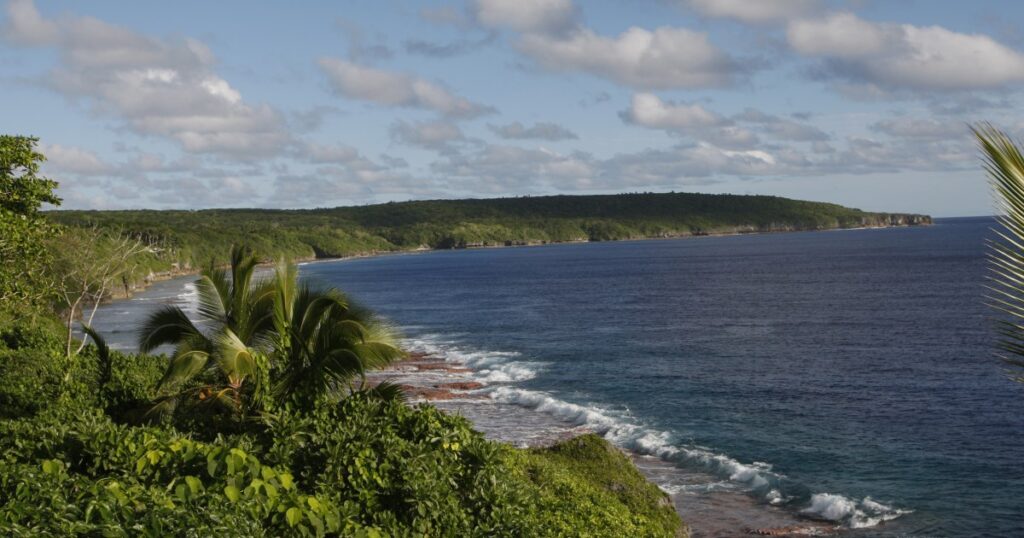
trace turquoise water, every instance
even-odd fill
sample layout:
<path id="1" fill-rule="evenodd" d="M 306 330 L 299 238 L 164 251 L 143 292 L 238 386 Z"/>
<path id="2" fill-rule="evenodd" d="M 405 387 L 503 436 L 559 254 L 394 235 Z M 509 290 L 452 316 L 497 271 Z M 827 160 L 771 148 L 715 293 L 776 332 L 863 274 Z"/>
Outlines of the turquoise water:
<path id="1" fill-rule="evenodd" d="M 925 228 L 798 233 L 421 253 L 305 265 L 301 275 L 339 286 L 403 326 L 411 347 L 473 366 L 488 399 L 454 406 L 500 437 L 513 439 L 543 428 L 584 426 L 639 454 L 646 470 L 670 492 L 699 535 L 740 535 L 744 522 L 818 522 L 851 536 L 1024 536 L 1024 386 L 1008 381 L 989 348 L 992 337 L 983 300 L 984 245 L 991 219 L 950 219 Z M 130 323 L 163 297 L 188 302 L 189 293 L 178 282 L 106 308 L 96 326 L 130 332 Z"/>

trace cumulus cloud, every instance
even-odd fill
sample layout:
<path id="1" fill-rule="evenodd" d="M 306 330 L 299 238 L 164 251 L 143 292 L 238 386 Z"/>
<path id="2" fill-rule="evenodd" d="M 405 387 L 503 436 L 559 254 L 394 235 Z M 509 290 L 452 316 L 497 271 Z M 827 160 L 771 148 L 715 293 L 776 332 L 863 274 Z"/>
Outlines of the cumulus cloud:
<path id="1" fill-rule="evenodd" d="M 434 162 L 430 167 L 433 173 L 457 184 L 471 189 L 482 194 L 508 194 L 516 192 L 539 192 L 556 188 L 575 189 L 591 181 L 597 172 L 593 158 L 584 153 L 562 154 L 542 148 L 531 149 L 505 145 L 486 145 L 478 150 L 467 154 L 453 154 L 447 159 Z"/>
<path id="2" fill-rule="evenodd" d="M 650 93 L 638 93 L 633 96 L 631 107 L 619 114 L 625 122 L 653 129 L 659 129 L 686 135 L 724 147 L 751 147 L 759 141 L 758 134 L 779 140 L 804 142 L 825 141 L 830 138 L 828 134 L 811 125 L 797 122 L 776 116 L 751 108 L 730 117 L 724 117 L 697 104 L 667 102 Z M 757 133 L 740 125 L 745 124 L 755 129 Z"/>
<path id="3" fill-rule="evenodd" d="M 625 121 L 646 127 L 671 130 L 689 130 L 695 128 L 721 125 L 726 121 L 722 117 L 696 104 L 689 105 L 662 101 L 657 95 L 649 93 L 638 93 L 633 96 L 630 109 L 621 114 Z"/>
<path id="4" fill-rule="evenodd" d="M 696 104 L 689 104 L 662 101 L 658 96 L 648 93 L 640 93 L 634 95 L 629 109 L 619 113 L 624 122 L 648 128 L 663 130 L 730 148 L 748 148 L 760 142 L 756 134 L 745 128 L 736 125 L 733 121 Z"/>
<path id="5" fill-rule="evenodd" d="M 687 4 L 692 8 L 703 15 L 710 17 L 735 19 L 748 24 L 761 24 L 778 22 L 806 15 L 815 11 L 820 8 L 820 0 L 758 0 L 752 2 L 748 0 L 688 0 Z"/>
<path id="6" fill-rule="evenodd" d="M 533 58 L 540 66 L 552 71 L 574 71 L 587 73 L 640 89 L 703 88 L 721 87 L 731 84 L 740 67 L 733 59 L 710 43 L 706 34 L 682 28 L 661 27 L 652 31 L 634 26 L 614 38 L 599 35 L 589 28 L 579 27 L 566 35 L 532 33 L 522 36 L 517 45 L 519 50 Z"/>
<path id="7" fill-rule="evenodd" d="M 350 163 L 362 157 L 356 148 L 343 144 L 332 144 L 328 145 L 313 143 L 306 143 L 303 148 L 302 156 L 314 163 Z"/>
<path id="8" fill-rule="evenodd" d="M 482 25 L 495 28 L 506 27 L 523 33 L 555 33 L 569 29 L 574 26 L 578 13 L 571 0 L 476 0 L 471 8 L 476 20 Z"/>
<path id="9" fill-rule="evenodd" d="M 54 21 L 43 18 L 30 0 L 18 0 L 7 5 L 8 20 L 3 37 L 14 43 L 30 46 L 55 47 L 59 53 L 59 64 L 44 80 L 50 87 L 72 99 L 83 99 L 99 113 L 121 118 L 128 128 L 140 134 L 162 136 L 178 142 L 187 152 L 215 153 L 239 157 L 263 156 L 280 152 L 291 141 L 282 115 L 268 105 L 251 104 L 244 101 L 240 92 L 214 71 L 215 57 L 205 45 L 193 39 L 158 40 L 88 17 L 66 16 Z"/>
<path id="10" fill-rule="evenodd" d="M 60 30 L 55 22 L 44 19 L 35 7 L 32 0 L 11 0 L 7 6 L 7 22 L 3 28 L 3 34 L 5 39 L 18 44 L 31 46 L 52 45 L 58 41 L 60 34 Z"/>
<path id="11" fill-rule="evenodd" d="M 41 146 L 40 150 L 47 158 L 45 165 L 47 172 L 53 172 L 59 174 L 69 173 L 87 176 L 108 174 L 113 170 L 112 166 L 105 162 L 93 152 L 78 147 L 55 144 L 46 144 Z"/>
<path id="12" fill-rule="evenodd" d="M 455 118 L 470 118 L 493 112 L 493 108 L 472 102 L 435 83 L 408 74 L 383 70 L 361 65 L 341 59 L 326 57 L 319 60 L 319 65 L 327 76 L 333 90 L 340 95 L 350 98 L 370 101 L 383 105 L 422 108 L 436 111 L 443 115 Z"/>
<path id="13" fill-rule="evenodd" d="M 787 42 L 799 54 L 822 58 L 824 62 L 820 69 L 823 76 L 872 85 L 882 89 L 931 90 L 969 90 L 1001 88 L 1024 79 L 1024 55 L 995 41 L 986 35 L 957 33 L 938 26 L 919 27 L 907 24 L 877 23 L 864 20 L 851 13 L 835 13 L 826 17 L 792 21 L 787 28 Z"/>
<path id="14" fill-rule="evenodd" d="M 555 123 L 547 122 L 540 122 L 528 127 L 517 121 L 504 125 L 496 125 L 488 124 L 488 128 L 497 135 L 502 138 L 509 139 L 535 139 L 553 141 L 573 139 L 578 139 L 578 135 L 565 127 Z"/>
<path id="15" fill-rule="evenodd" d="M 444 121 L 408 122 L 399 120 L 390 127 L 390 136 L 395 142 L 435 150 L 446 150 L 451 143 L 462 140 L 465 138 L 460 128 L 453 123 Z"/>
<path id="16" fill-rule="evenodd" d="M 318 167 L 310 173 L 280 173 L 273 181 L 272 192 L 267 205 L 278 207 L 333 207 L 352 204 L 357 201 L 383 201 L 397 197 L 406 198 L 439 197 L 445 194 L 432 180 L 413 176 L 387 168 L 363 169 L 337 165 L 327 165 Z"/>

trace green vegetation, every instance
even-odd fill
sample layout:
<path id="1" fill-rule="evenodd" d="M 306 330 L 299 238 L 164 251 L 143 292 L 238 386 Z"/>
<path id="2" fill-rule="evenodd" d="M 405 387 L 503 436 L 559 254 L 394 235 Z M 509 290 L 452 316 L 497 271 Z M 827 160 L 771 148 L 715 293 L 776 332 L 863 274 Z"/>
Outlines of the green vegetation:
<path id="1" fill-rule="evenodd" d="M 62 211 L 49 213 L 55 221 L 71 226 L 123 230 L 162 246 L 167 264 L 177 261 L 179 267 L 197 267 L 215 259 L 224 264 L 233 238 L 242 237 L 271 260 L 282 257 L 292 259 L 328 258 L 368 253 L 425 248 L 455 248 L 577 241 L 598 241 L 714 234 L 823 229 L 929 223 L 927 216 L 871 213 L 832 204 L 800 201 L 776 197 L 671 193 L 647 193 L 593 196 L 558 196 L 471 200 L 434 200 L 308 210 L 259 210 L 255 209 L 186 211 Z"/>
<path id="2" fill-rule="evenodd" d="M 992 294 L 989 298 L 990 303 L 1003 317 L 997 321 L 1000 338 L 998 343 L 999 357 L 1013 369 L 1011 375 L 1016 381 L 1024 383 L 1024 276 L 1024 156 L 1011 139 L 990 125 L 986 124 L 973 129 L 983 153 L 984 165 L 997 198 L 1001 216 L 996 218 L 1003 230 L 997 232 L 998 240 L 991 242 L 990 267 L 993 274 L 989 288 Z"/>
<path id="3" fill-rule="evenodd" d="M 57 182 L 38 175 L 40 165 L 46 158 L 35 150 L 37 139 L 28 137 L 0 135 L 0 262 L 0 303 L 25 303 L 34 307 L 43 302 L 46 288 L 42 270 L 48 260 L 44 240 L 54 231 L 49 222 L 40 215 L 39 210 L 43 203 L 58 205 L 62 201 L 53 194 Z"/>
<path id="4" fill-rule="evenodd" d="M 54 204 L 53 182 L 33 177 L 38 156 L 32 139 L 4 137 L 0 142 L 5 174 L 0 180 L 3 226 L 21 235 L 2 236 L 3 276 L 21 280 L 4 286 L 0 299 L 0 535 L 7 536 L 564 536 L 681 536 L 687 533 L 664 494 L 645 480 L 619 451 L 597 436 L 586 436 L 545 449 L 523 450 L 487 440 L 466 421 L 427 405 L 409 406 L 395 386 L 364 387 L 362 373 L 402 357 L 391 330 L 372 313 L 348 301 L 340 291 L 302 286 L 292 265 L 280 264 L 273 278 L 257 280 L 252 271 L 259 257 L 246 249 L 231 249 L 229 268 L 208 265 L 199 278 L 201 323 L 194 323 L 177 308 L 155 311 L 139 336 L 143 353 L 127 354 L 108 348 L 102 336 L 83 324 L 89 344 L 76 342 L 69 330 L 88 305 L 95 305 L 140 269 L 173 260 L 166 245 L 184 236 L 153 236 L 117 222 L 70 228 L 50 223 L 36 211 L 43 200 Z M 204 238 L 198 253 L 229 238 Z M 170 356 L 147 354 L 172 345 Z M 282 254 L 274 249 L 262 252 L 262 259 Z"/>
<path id="5" fill-rule="evenodd" d="M 468 422 L 427 405 L 415 406 L 359 390 L 339 400 L 319 399 L 310 407 L 289 406 L 243 418 L 227 409 L 219 414 L 215 407 L 162 421 L 139 421 L 140 412 L 150 407 L 171 360 L 161 356 L 129 355 L 88 345 L 67 384 L 56 365 L 63 355 L 62 331 L 57 323 L 31 325 L 5 320 L 0 340 L 0 533 L 12 536 L 60 535 L 231 536 L 674 536 L 686 534 L 665 495 L 645 480 L 621 453 L 596 436 L 585 436 L 550 448 L 526 451 L 484 439 Z"/>

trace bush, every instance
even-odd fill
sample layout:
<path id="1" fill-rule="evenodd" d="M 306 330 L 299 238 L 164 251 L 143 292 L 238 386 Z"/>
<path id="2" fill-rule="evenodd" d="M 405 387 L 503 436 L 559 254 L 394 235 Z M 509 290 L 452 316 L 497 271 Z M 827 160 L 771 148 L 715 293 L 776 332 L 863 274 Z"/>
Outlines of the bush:
<path id="1" fill-rule="evenodd" d="M 516 470 L 536 487 L 535 500 L 538 504 L 536 527 L 556 536 L 610 535 L 629 536 L 685 536 L 687 532 L 667 495 L 645 479 L 622 452 L 595 434 L 587 434 L 549 447 L 515 452 Z"/>
<path id="2" fill-rule="evenodd" d="M 33 348 L 0 350 L 0 418 L 8 419 L 33 416 L 51 404 L 60 394 L 62 376 L 52 356 L 44 350 Z"/>

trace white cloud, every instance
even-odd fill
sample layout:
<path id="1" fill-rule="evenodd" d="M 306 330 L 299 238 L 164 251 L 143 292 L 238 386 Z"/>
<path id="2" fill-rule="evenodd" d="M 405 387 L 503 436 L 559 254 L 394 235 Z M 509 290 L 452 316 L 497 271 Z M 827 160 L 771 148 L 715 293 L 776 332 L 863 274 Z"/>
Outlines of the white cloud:
<path id="1" fill-rule="evenodd" d="M 588 73 L 639 89 L 700 88 L 727 86 L 731 83 L 738 67 L 731 58 L 708 41 L 706 34 L 682 28 L 662 27 L 652 31 L 637 27 L 631 27 L 616 38 L 600 36 L 588 28 L 581 27 L 566 35 L 526 34 L 520 40 L 517 47 L 545 68 L 554 71 L 576 71 Z"/>
<path id="2" fill-rule="evenodd" d="M 517 121 L 504 125 L 495 125 L 489 124 L 488 128 L 497 135 L 506 139 L 535 139 L 553 141 L 575 139 L 580 138 L 574 132 L 558 124 L 550 122 L 540 122 L 528 127 Z"/>
<path id="3" fill-rule="evenodd" d="M 597 173 L 593 159 L 584 153 L 562 154 L 542 148 L 531 149 L 505 145 L 485 145 L 480 150 L 467 154 L 451 154 L 448 159 L 437 161 L 430 166 L 433 173 L 481 194 L 506 194 L 528 192 L 541 192 L 555 188 L 573 190 L 581 184 L 589 182 Z"/>
<path id="4" fill-rule="evenodd" d="M 348 163 L 360 158 L 360 154 L 356 148 L 343 144 L 325 145 L 310 143 L 305 145 L 304 152 L 306 158 L 315 163 Z"/>
<path id="5" fill-rule="evenodd" d="M 658 96 L 648 93 L 634 94 L 630 109 L 621 112 L 620 116 L 625 122 L 653 129 L 660 129 L 710 143 L 714 145 L 732 148 L 750 148 L 759 142 L 757 135 L 749 130 L 736 125 L 731 119 L 725 118 L 697 104 L 686 104 L 662 101 Z"/>
<path id="6" fill-rule="evenodd" d="M 55 22 L 44 19 L 36 9 L 32 0 L 11 0 L 7 6 L 8 21 L 3 30 L 3 37 L 12 42 L 24 45 L 35 46 L 54 44 L 58 40 L 59 30 Z"/>
<path id="7" fill-rule="evenodd" d="M 457 125 L 444 121 L 431 121 L 411 123 L 399 120 L 390 127 L 391 138 L 395 141 L 400 143 L 432 149 L 445 149 L 450 143 L 464 139 L 464 135 Z"/>
<path id="8" fill-rule="evenodd" d="M 520 32 L 550 33 L 565 30 L 573 26 L 578 13 L 571 0 L 475 0 L 472 10 L 476 19 L 482 25 L 492 27 L 507 27 Z"/>
<path id="9" fill-rule="evenodd" d="M 725 121 L 722 117 L 696 104 L 689 105 L 665 102 L 655 95 L 650 93 L 638 93 L 633 96 L 630 109 L 623 113 L 623 118 L 632 123 L 651 128 L 671 130 L 688 130 L 696 128 L 722 125 Z"/>
<path id="10" fill-rule="evenodd" d="M 48 158 L 44 165 L 46 171 L 59 174 L 67 173 L 87 176 L 109 174 L 113 168 L 92 152 L 81 148 L 56 144 L 43 144 L 39 150 Z"/>
<path id="11" fill-rule="evenodd" d="M 493 109 L 470 101 L 451 92 L 438 84 L 406 74 L 373 68 L 340 59 L 327 57 L 319 59 L 319 65 L 328 77 L 332 87 L 339 94 L 351 98 L 369 101 L 388 106 L 403 106 L 430 109 L 450 117 L 470 118 L 493 112 Z"/>
<path id="12" fill-rule="evenodd" d="M 863 20 L 851 13 L 836 13 L 824 18 L 792 21 L 787 28 L 787 39 L 791 47 L 799 53 L 825 59 L 824 72 L 828 76 L 874 85 L 882 88 L 920 90 L 963 90 L 999 88 L 1024 79 L 1024 55 L 995 41 L 986 35 L 957 33 L 938 26 L 921 27 L 905 24 L 877 23 Z"/>
<path id="13" fill-rule="evenodd" d="M 129 129 L 141 134 L 162 136 L 177 141 L 187 152 L 216 153 L 234 156 L 264 156 L 281 152 L 291 141 L 280 113 L 266 105 L 255 105 L 244 102 L 239 91 L 214 72 L 214 56 L 205 45 L 193 39 L 157 40 L 90 17 L 65 16 L 55 21 L 45 20 L 30 1 L 20 0 L 8 4 L 8 23 L 3 35 L 9 40 L 24 45 L 57 47 L 60 64 L 45 78 L 48 85 L 71 99 L 83 99 L 99 113 L 121 118 Z"/>
<path id="14" fill-rule="evenodd" d="M 803 16 L 820 8 L 820 0 L 688 0 L 688 4 L 694 9 L 705 16 L 735 19 L 748 24 L 762 24 L 783 21 L 796 17 Z"/>

